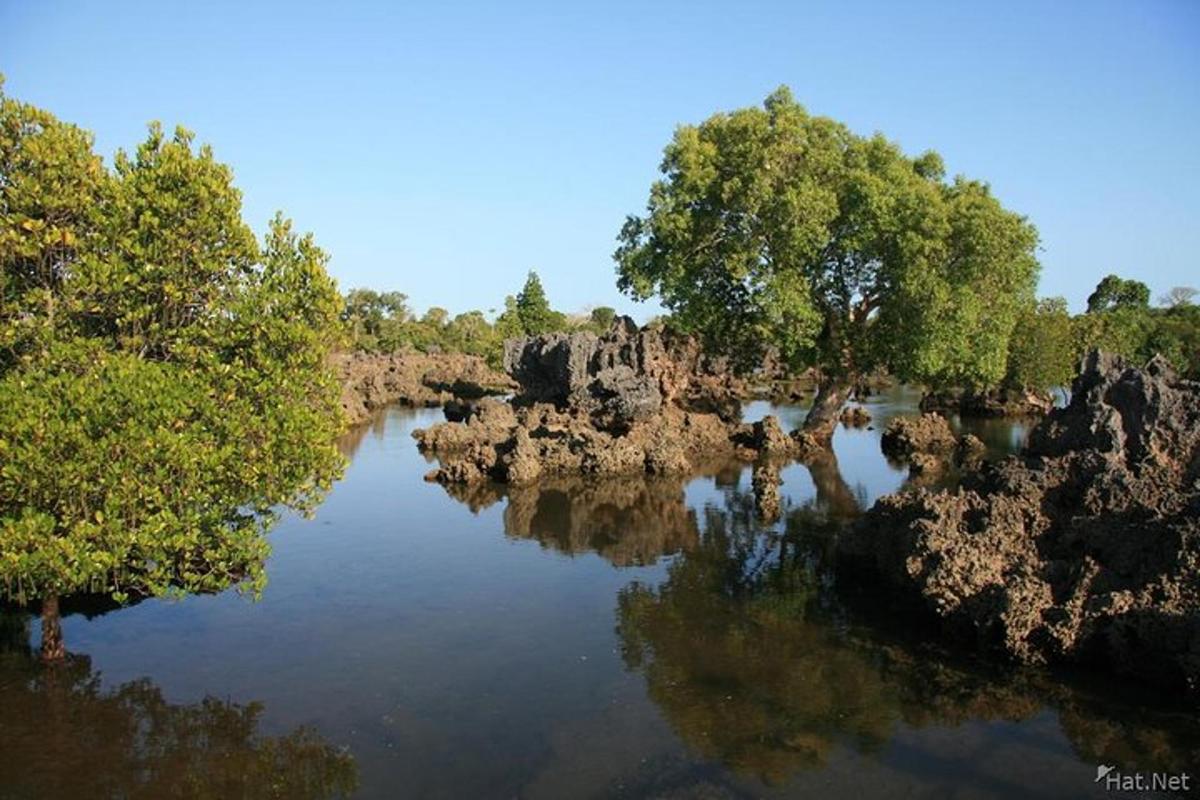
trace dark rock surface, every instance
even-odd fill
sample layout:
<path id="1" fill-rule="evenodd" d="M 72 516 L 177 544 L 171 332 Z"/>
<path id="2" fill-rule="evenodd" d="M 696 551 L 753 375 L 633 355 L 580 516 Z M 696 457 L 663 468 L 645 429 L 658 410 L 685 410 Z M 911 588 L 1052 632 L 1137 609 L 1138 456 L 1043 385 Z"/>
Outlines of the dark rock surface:
<path id="1" fill-rule="evenodd" d="M 956 491 L 918 491 L 886 496 L 838 544 L 848 563 L 868 567 L 906 595 L 917 599 L 953 629 L 1024 662 L 1076 662 L 1096 665 L 1188 692 L 1193 703 L 1200 694 L 1200 383 L 1182 379 L 1158 358 L 1139 370 L 1112 356 L 1094 353 L 1086 358 L 1074 383 L 1071 404 L 1050 414 L 1033 432 L 1025 453 L 968 473 Z"/>
<path id="2" fill-rule="evenodd" d="M 587 332 L 554 334 L 510 340 L 505 345 L 505 369 L 521 387 L 518 404 L 546 403 L 587 413 L 597 428 L 621 433 L 637 422 L 652 418 L 670 405 L 692 412 L 717 414 L 727 421 L 737 420 L 744 388 L 723 359 L 704 356 L 695 340 L 654 328 L 639 329 L 629 317 L 619 317 L 603 337 Z"/>

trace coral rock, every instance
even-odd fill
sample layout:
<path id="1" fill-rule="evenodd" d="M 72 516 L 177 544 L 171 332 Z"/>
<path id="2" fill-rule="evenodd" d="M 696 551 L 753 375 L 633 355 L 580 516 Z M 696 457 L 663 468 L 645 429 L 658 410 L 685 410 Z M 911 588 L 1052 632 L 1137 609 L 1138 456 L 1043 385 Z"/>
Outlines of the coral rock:
<path id="1" fill-rule="evenodd" d="M 967 474 L 957 491 L 922 490 L 884 497 L 838 545 L 848 561 L 868 565 L 905 593 L 918 598 L 951 627 L 1025 662 L 1071 661 L 1099 665 L 1200 696 L 1200 383 L 1181 379 L 1159 358 L 1138 370 L 1112 356 L 1093 353 L 1084 361 L 1068 407 L 1055 410 L 1033 430 L 1025 453 Z"/>

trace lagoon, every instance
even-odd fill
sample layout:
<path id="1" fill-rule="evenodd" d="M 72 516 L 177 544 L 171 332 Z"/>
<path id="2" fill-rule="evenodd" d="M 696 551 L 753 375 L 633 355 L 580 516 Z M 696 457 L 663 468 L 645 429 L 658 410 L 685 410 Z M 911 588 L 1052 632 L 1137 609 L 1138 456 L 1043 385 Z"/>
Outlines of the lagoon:
<path id="1" fill-rule="evenodd" d="M 908 472 L 880 454 L 878 436 L 890 416 L 915 412 L 916 393 L 897 387 L 869 400 L 873 429 L 838 429 L 833 467 L 789 466 L 783 472 L 784 519 L 767 526 L 755 517 L 748 465 L 715 464 L 687 480 L 549 480 L 527 489 L 447 489 L 421 480 L 431 466 L 414 445 L 410 431 L 441 420 L 441 411 L 390 408 L 340 440 L 350 467 L 311 521 L 287 516 L 273 532 L 268 587 L 259 603 L 229 592 L 65 617 L 63 630 L 77 678 L 68 686 L 32 678 L 23 646 L 37 647 L 36 624 L 19 612 L 6 612 L 0 669 L 0 797 L 156 796 L 147 776 L 166 745 L 155 735 L 117 735 L 121 727 L 153 731 L 164 716 L 194 732 L 208 697 L 227 708 L 255 709 L 239 736 L 194 735 L 178 748 L 200 764 L 243 756 L 308 776 L 285 796 L 336 796 L 344 788 L 361 798 L 801 797 L 1104 797 L 1103 785 L 1093 783 L 1098 764 L 1116 764 L 1126 771 L 1176 771 L 1200 764 L 1200 722 L 1169 704 L 1113 682 L 989 663 L 938 644 L 936 635 L 874 600 L 870 586 L 840 586 L 827 554 L 840 527 L 881 495 L 904 487 Z M 992 420 L 958 423 L 983 438 L 995 458 L 1021 445 L 1022 425 Z M 748 421 L 773 412 L 791 429 L 805 409 L 754 402 L 744 409 Z M 90 761 L 85 751 L 108 731 L 117 754 Z M 129 702 L 131 686 L 158 693 L 161 703 Z"/>

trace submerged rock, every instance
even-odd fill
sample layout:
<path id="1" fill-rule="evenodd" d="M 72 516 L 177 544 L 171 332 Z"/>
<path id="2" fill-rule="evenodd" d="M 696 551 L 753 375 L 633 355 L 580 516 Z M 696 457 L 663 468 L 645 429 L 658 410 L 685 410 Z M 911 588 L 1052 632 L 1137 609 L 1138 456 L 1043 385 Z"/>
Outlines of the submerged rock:
<path id="1" fill-rule="evenodd" d="M 887 582 L 919 600 L 952 628 L 1025 662 L 1087 662 L 1200 695 L 1200 383 L 1179 378 L 1160 358 L 1137 370 L 1115 357 L 1093 352 L 1083 364 L 1068 407 L 1053 412 L 1033 431 L 1025 453 L 968 473 L 956 491 L 918 491 L 885 496 L 838 544 L 843 557 L 877 571 Z"/>
<path id="2" fill-rule="evenodd" d="M 782 500 L 780 490 L 782 483 L 781 471 L 779 465 L 768 462 L 760 462 L 753 467 L 752 474 L 752 489 L 758 513 L 759 519 L 767 523 L 773 523 L 779 520 L 782 514 Z"/>

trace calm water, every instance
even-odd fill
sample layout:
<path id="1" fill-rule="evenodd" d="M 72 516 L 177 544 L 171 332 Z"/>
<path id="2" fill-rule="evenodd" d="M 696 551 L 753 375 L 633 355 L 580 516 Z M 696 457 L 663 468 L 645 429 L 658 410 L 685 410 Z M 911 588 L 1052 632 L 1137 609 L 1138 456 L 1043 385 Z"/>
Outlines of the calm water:
<path id="1" fill-rule="evenodd" d="M 907 473 L 879 455 L 878 433 L 891 414 L 910 413 L 916 397 L 897 389 L 870 402 L 876 430 L 838 431 L 835 464 L 784 469 L 785 518 L 771 527 L 755 522 L 748 467 L 716 465 L 688 481 L 551 481 L 509 494 L 493 487 L 449 492 L 420 478 L 430 467 L 415 449 L 409 431 L 437 422 L 440 412 L 391 410 L 343 440 L 351 467 L 312 521 L 288 518 L 274 531 L 267 592 L 257 604 L 234 593 L 150 602 L 96 616 L 73 614 L 63 622 L 71 663 L 50 673 L 38 669 L 26 648 L 37 646 L 36 620 L 10 612 L 0 618 L 0 797 L 311 797 L 550 798 L 625 797 L 1113 797 L 1092 782 L 1098 762 L 1145 770 L 1198 770 L 1200 726 L 1184 709 L 1150 711 L 1124 687 L 994 667 L 939 649 L 923 631 L 890 617 L 869 592 L 835 585 L 826 557 L 838 523 L 901 485 Z M 996 455 L 1019 443 L 1024 431 L 1006 422 L 973 425 Z M 786 428 L 798 424 L 802 409 L 777 408 Z M 750 420 L 770 410 L 756 402 L 746 408 Z"/>

